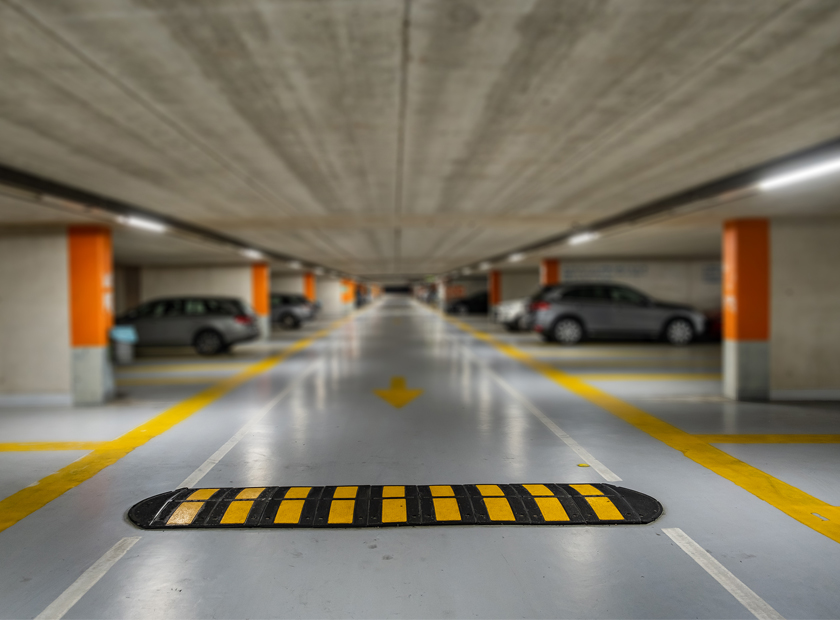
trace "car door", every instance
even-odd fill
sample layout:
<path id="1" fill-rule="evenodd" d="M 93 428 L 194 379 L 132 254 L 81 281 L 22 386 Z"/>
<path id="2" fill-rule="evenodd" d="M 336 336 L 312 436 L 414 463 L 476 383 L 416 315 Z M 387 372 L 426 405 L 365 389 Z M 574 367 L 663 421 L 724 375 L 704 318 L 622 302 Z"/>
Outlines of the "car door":
<path id="1" fill-rule="evenodd" d="M 154 324 L 154 344 L 174 346 L 190 344 L 189 338 L 185 336 L 189 329 L 188 325 L 189 320 L 183 313 L 184 299 L 168 299 L 159 301 L 153 311 Z"/>
<path id="2" fill-rule="evenodd" d="M 611 304 L 606 286 L 600 285 L 581 285 L 562 290 L 560 302 L 561 306 L 561 313 L 569 313 L 578 315 L 584 323 L 585 329 L 591 333 L 601 333 L 610 331 L 612 321 Z"/>
<path id="3" fill-rule="evenodd" d="M 659 315 L 661 314 L 651 303 L 645 295 L 629 287 L 617 286 L 610 286 L 609 293 L 611 301 L 612 322 L 611 331 L 618 333 L 641 335 L 656 334 L 661 327 Z"/>

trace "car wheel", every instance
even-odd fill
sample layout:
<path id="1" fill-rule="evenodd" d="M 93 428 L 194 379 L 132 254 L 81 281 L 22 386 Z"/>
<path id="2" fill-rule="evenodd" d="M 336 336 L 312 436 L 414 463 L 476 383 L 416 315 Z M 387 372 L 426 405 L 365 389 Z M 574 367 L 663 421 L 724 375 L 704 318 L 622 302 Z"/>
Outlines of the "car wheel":
<path id="1" fill-rule="evenodd" d="M 555 322 L 552 328 L 552 340 L 567 345 L 573 345 L 578 343 L 584 338 L 584 330 L 583 326 L 579 320 L 569 317 L 564 317 Z"/>
<path id="2" fill-rule="evenodd" d="M 280 322 L 283 327 L 287 329 L 296 329 L 300 327 L 300 320 L 292 314 L 286 314 L 281 317 Z"/>
<path id="3" fill-rule="evenodd" d="M 194 345 L 195 351 L 201 355 L 214 355 L 223 351 L 226 345 L 221 335 L 216 330 L 203 330 L 196 335 Z"/>
<path id="4" fill-rule="evenodd" d="M 683 346 L 689 344 L 694 338 L 694 328 L 688 320 L 679 318 L 670 321 L 665 327 L 664 334 L 666 341 L 675 346 Z"/>
<path id="5" fill-rule="evenodd" d="M 516 326 L 519 331 L 528 331 L 528 319 L 527 315 L 523 315 L 519 317 L 516 321 Z"/>

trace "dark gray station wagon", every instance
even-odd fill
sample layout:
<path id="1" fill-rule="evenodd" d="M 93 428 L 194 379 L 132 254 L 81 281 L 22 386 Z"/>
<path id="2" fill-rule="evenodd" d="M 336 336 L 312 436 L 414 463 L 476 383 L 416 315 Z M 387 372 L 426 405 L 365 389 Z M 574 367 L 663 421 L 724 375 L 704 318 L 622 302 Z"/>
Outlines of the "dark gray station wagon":
<path id="1" fill-rule="evenodd" d="M 192 296 L 190 297 L 166 298 L 151 300 L 125 313 L 116 320 L 117 324 L 132 324 L 137 332 L 138 346 L 193 346 L 200 355 L 211 355 L 225 351 L 232 345 L 257 338 L 260 332 L 255 315 L 245 302 L 237 298 Z"/>
<path id="2" fill-rule="evenodd" d="M 573 345 L 588 336 L 654 338 L 662 338 L 674 345 L 686 345 L 703 333 L 705 326 L 705 315 L 691 306 L 658 301 L 628 286 L 608 283 L 570 283 L 544 287 L 531 298 L 528 308 L 531 327 L 547 341 Z"/>

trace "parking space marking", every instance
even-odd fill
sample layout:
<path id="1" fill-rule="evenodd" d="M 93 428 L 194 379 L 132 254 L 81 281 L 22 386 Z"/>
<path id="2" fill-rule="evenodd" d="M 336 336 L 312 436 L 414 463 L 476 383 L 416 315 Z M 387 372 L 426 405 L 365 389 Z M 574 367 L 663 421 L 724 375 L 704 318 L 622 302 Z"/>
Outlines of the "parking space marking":
<path id="1" fill-rule="evenodd" d="M 226 395 L 236 388 L 264 373 L 303 350 L 357 316 L 363 310 L 352 313 L 307 337 L 294 342 L 280 352 L 251 365 L 244 370 L 230 377 L 225 378 L 171 407 L 115 440 L 104 442 L 87 455 L 49 475 L 32 485 L 0 500 L 0 533 L 68 491 L 81 484 L 128 454 Z"/>
<path id="2" fill-rule="evenodd" d="M 83 450 L 88 451 L 97 449 L 107 442 L 103 441 L 68 441 L 66 442 L 28 442 L 6 443 L 0 443 L 0 452 L 19 452 L 42 451 L 70 451 Z"/>
<path id="3" fill-rule="evenodd" d="M 52 603 L 40 614 L 36 618 L 36 620 L 61 620 L 67 613 L 133 546 L 139 541 L 141 537 L 124 537 L 112 547 L 89 568 Z"/>
<path id="4" fill-rule="evenodd" d="M 251 417 L 248 422 L 244 425 L 225 443 L 179 485 L 181 487 L 193 487 L 237 444 L 282 400 L 287 396 L 305 379 L 312 373 L 321 362 L 317 360 L 312 363 Z"/>
<path id="5" fill-rule="evenodd" d="M 699 434 L 694 436 L 709 443 L 734 444 L 829 444 L 840 443 L 840 435 L 833 434 L 722 434 Z"/>
<path id="6" fill-rule="evenodd" d="M 701 437 L 686 432 L 658 418 L 653 415 L 545 362 L 536 359 L 515 346 L 504 342 L 489 334 L 458 320 L 446 316 L 430 308 L 426 308 L 460 329 L 549 379 L 561 387 L 621 419 L 670 447 L 683 453 L 686 457 L 735 484 L 796 520 L 835 541 L 840 543 L 840 508 L 817 498 L 736 458 L 713 446 Z M 817 517 L 815 513 L 822 515 L 827 520 Z"/>
<path id="7" fill-rule="evenodd" d="M 549 418 L 525 396 L 489 367 L 486 361 L 482 360 L 467 348 L 462 346 L 461 350 L 471 358 L 475 364 L 509 394 L 538 419 L 556 436 L 599 474 L 605 480 L 609 482 L 618 482 L 623 480 L 585 449 L 575 440 Z"/>
<path id="8" fill-rule="evenodd" d="M 680 381 L 693 380 L 720 381 L 723 376 L 719 373 L 638 373 L 633 374 L 621 373 L 576 373 L 572 376 L 585 381 Z"/>
<path id="9" fill-rule="evenodd" d="M 712 577 L 728 591 L 749 611 L 759 620 L 784 620 L 784 617 L 759 596 L 679 528 L 663 528 L 662 531 Z"/>

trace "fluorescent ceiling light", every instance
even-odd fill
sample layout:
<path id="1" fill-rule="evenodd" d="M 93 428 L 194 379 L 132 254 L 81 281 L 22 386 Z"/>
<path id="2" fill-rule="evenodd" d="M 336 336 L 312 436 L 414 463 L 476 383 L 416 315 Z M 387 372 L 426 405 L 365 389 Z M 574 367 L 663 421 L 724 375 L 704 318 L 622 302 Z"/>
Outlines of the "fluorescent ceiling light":
<path id="1" fill-rule="evenodd" d="M 245 257 L 253 259 L 258 260 L 263 258 L 263 254 L 257 250 L 248 248 L 249 249 L 241 249 L 240 252 Z"/>
<path id="2" fill-rule="evenodd" d="M 507 260 L 510 262 L 517 262 L 521 261 L 525 258 L 525 254 L 521 252 L 517 252 L 509 255 Z"/>
<path id="3" fill-rule="evenodd" d="M 588 242 L 597 239 L 601 236 L 600 233 L 594 232 L 585 232 L 574 235 L 568 239 L 568 243 L 572 245 L 576 245 Z"/>
<path id="4" fill-rule="evenodd" d="M 145 230 L 161 233 L 165 232 L 167 228 L 165 225 L 155 221 L 133 216 L 124 216 L 118 218 L 118 221 L 123 224 L 128 226 Z"/>
<path id="5" fill-rule="evenodd" d="M 483 270 L 487 270 L 491 268 L 491 263 L 487 261 L 486 261 L 479 263 L 479 269 Z"/>
<path id="6" fill-rule="evenodd" d="M 296 269 L 300 269 L 302 264 L 298 261 L 294 260 L 288 262 L 288 266 L 291 268 Z"/>
<path id="7" fill-rule="evenodd" d="M 814 178 L 840 171 L 840 157 L 824 163 L 808 167 L 798 171 L 786 174 L 779 175 L 758 183 L 759 189 L 766 191 L 794 184 Z"/>

